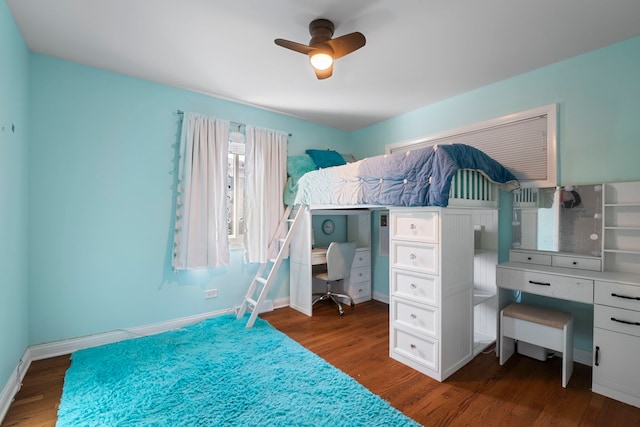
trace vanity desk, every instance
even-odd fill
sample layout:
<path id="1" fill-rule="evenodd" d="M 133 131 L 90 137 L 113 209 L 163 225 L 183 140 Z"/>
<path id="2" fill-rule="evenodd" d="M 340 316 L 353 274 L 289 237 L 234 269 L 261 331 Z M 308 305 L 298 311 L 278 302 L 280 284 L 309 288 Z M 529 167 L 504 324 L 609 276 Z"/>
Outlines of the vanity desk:
<path id="1" fill-rule="evenodd" d="M 575 254 L 529 250 L 510 250 L 509 262 L 498 264 L 496 271 L 496 283 L 501 290 L 516 291 L 594 305 L 593 347 L 592 362 L 593 370 L 592 391 L 640 408 L 640 274 L 627 272 L 602 271 L 601 258 Z M 500 304 L 500 310 L 513 301 L 503 295 Z"/>

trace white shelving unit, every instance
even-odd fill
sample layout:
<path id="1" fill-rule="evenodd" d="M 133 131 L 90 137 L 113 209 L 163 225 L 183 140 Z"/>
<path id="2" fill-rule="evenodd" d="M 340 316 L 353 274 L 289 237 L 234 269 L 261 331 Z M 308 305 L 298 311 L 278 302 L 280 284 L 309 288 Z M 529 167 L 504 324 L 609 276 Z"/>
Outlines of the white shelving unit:
<path id="1" fill-rule="evenodd" d="M 640 372 L 637 355 L 640 350 L 640 283 L 637 276 L 640 272 L 640 182 L 604 183 L 603 212 L 603 249 L 604 271 L 612 276 L 606 280 L 596 281 L 594 300 L 594 360 L 592 389 L 596 392 L 640 408 Z"/>
<path id="2" fill-rule="evenodd" d="M 640 273 L 640 182 L 623 182 L 621 183 L 609 183 L 604 185 L 604 197 L 603 212 L 604 216 L 603 227 L 603 244 L 604 270 L 635 273 Z"/>
<path id="3" fill-rule="evenodd" d="M 478 209 L 473 211 L 473 219 L 475 240 L 474 245 L 474 278 L 473 301 L 473 332 L 474 356 L 483 351 L 496 341 L 497 333 L 498 304 L 496 283 L 497 245 L 498 222 L 496 209 Z"/>

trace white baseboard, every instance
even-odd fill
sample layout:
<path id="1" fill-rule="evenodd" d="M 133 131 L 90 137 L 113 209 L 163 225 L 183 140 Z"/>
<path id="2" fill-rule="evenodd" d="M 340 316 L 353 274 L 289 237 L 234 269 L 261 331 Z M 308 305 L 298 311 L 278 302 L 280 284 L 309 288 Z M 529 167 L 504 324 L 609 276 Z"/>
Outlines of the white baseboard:
<path id="1" fill-rule="evenodd" d="M 284 297 L 286 298 L 282 298 L 274 300 L 265 300 L 262 305 L 261 310 L 260 308 L 259 314 L 272 311 L 275 309 L 281 308 L 289 306 L 289 297 Z M 241 305 L 239 305 L 234 307 L 234 312 L 237 313 L 240 309 Z"/>
<path id="2" fill-rule="evenodd" d="M 384 303 L 389 304 L 390 298 L 389 300 L 389 295 L 390 294 L 386 293 L 373 292 L 372 297 L 373 299 Z"/>
<path id="3" fill-rule="evenodd" d="M 30 349 L 28 347 L 19 362 L 17 367 L 15 368 L 0 394 L 0 424 L 2 423 L 16 394 L 17 394 L 21 387 L 22 382 L 27 371 L 31 364 L 32 360 Z"/>
<path id="4" fill-rule="evenodd" d="M 277 299 L 273 301 L 273 309 L 283 308 L 289 306 L 290 299 L 288 298 L 290 297 L 287 297 L 283 298 Z"/>
<path id="5" fill-rule="evenodd" d="M 573 357 L 574 361 L 575 362 L 588 366 L 592 366 L 592 358 L 593 354 L 592 352 L 580 349 L 574 347 L 573 353 Z"/>
<path id="6" fill-rule="evenodd" d="M 36 345 L 30 347 L 32 360 L 40 360 L 44 359 L 72 353 L 78 350 L 116 342 L 127 339 L 151 335 L 179 328 L 183 326 L 195 323 L 208 318 L 215 317 L 225 314 L 234 313 L 233 309 L 225 309 L 206 313 L 138 327 L 123 329 L 92 335 Z"/>

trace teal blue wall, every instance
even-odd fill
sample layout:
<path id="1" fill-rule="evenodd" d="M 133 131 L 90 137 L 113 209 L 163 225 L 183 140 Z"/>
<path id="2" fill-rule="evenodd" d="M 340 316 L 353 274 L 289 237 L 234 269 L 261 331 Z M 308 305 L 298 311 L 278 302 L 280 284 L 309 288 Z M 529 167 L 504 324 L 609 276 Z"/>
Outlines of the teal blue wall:
<path id="1" fill-rule="evenodd" d="M 28 132 L 28 83 L 29 53 L 4 0 L 0 4 L 0 273 L 0 391 L 4 387 L 28 345 L 28 254 L 27 239 L 28 177 L 27 172 Z M 15 125 L 15 133 L 11 128 Z"/>
<path id="2" fill-rule="evenodd" d="M 242 251 L 233 251 L 229 267 L 206 271 L 174 273 L 171 269 L 176 153 L 180 123 L 176 110 L 195 111 L 235 121 L 292 132 L 289 147 L 291 153 L 301 153 L 309 147 L 343 148 L 348 142 L 348 133 L 278 114 L 199 94 L 34 54 L 31 59 L 31 128 L 29 165 L 31 182 L 29 218 L 31 267 L 30 342 L 34 344 L 142 325 L 228 308 L 240 303 L 257 267 L 243 264 Z M 288 267 L 286 263 L 280 271 L 281 285 L 272 289 L 271 298 L 288 297 Z M 217 288 L 219 297 L 204 300 L 204 289 Z"/>
<path id="3" fill-rule="evenodd" d="M 640 68 L 640 36 L 602 49 L 561 62 L 433 104 L 354 132 L 350 135 L 352 152 L 359 157 L 383 153 L 386 144 L 410 140 L 466 125 L 557 102 L 559 113 L 558 124 L 559 172 L 561 184 L 582 184 L 612 181 L 631 181 L 640 180 Z M 503 192 L 500 203 L 500 260 L 506 260 L 511 240 L 510 195 Z M 577 328 L 577 347 L 590 351 L 591 344 L 588 308 L 578 305 L 570 308 L 578 319 L 584 319 Z M 376 275 L 373 291 L 386 294 L 389 287 L 388 276 Z"/>

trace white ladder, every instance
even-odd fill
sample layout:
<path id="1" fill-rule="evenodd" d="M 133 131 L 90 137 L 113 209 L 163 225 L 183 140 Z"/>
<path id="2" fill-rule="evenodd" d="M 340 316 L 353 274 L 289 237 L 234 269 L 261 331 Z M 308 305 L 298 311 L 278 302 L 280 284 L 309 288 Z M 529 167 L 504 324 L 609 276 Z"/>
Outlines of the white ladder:
<path id="1" fill-rule="evenodd" d="M 290 244 L 295 231 L 307 207 L 303 205 L 298 205 L 294 211 L 293 219 L 291 218 L 292 206 L 288 206 L 270 243 L 268 253 L 273 248 L 279 247 L 277 257 L 261 264 L 256 274 L 253 279 L 241 306 L 237 314 L 237 319 L 241 319 L 250 308 L 251 314 L 247 323 L 246 328 L 252 328 L 263 304 L 268 292 L 276 278 L 278 270 Z M 260 284 L 262 286 L 258 293 L 257 299 L 254 298 Z M 286 231 L 285 237 L 279 237 Z"/>

